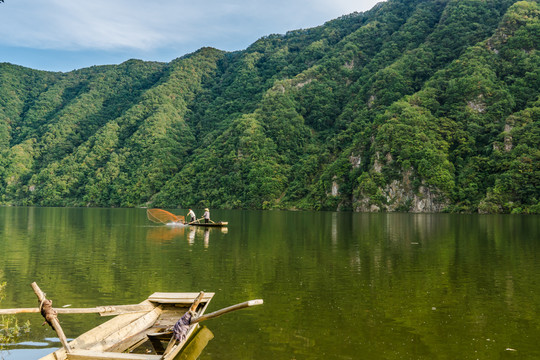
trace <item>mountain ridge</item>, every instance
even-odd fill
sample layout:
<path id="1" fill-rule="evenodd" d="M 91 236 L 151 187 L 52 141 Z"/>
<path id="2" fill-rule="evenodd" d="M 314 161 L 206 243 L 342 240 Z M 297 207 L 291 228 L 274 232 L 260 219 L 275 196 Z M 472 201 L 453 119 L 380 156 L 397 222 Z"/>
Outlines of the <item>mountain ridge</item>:
<path id="1" fill-rule="evenodd" d="M 480 0 L 389 0 L 366 12 L 346 15 L 317 27 L 263 37 L 244 50 L 231 53 L 207 47 L 167 63 L 130 60 L 118 65 L 97 66 L 66 73 L 50 73 L 2 63 L 0 72 L 0 203 L 10 205 L 68 206 L 137 206 L 378 211 L 516 213 L 539 213 L 539 115 L 540 62 L 538 52 L 539 7 L 536 1 Z"/>

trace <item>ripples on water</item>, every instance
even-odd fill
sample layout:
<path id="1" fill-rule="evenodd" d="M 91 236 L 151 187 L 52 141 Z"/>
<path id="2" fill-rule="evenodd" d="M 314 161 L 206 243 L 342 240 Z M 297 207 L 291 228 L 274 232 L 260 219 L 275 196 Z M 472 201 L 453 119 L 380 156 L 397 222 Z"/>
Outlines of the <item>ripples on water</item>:
<path id="1" fill-rule="evenodd" d="M 540 224 L 540 217 L 427 214 L 363 214 L 320 212 L 238 211 L 212 211 L 214 220 L 230 221 L 228 229 L 158 226 L 147 221 L 144 209 L 82 209 L 0 208 L 0 250 L 2 255 L 0 278 L 8 282 L 2 307 L 33 307 L 36 300 L 29 283 L 36 281 L 58 307 L 69 303 L 74 307 L 136 303 L 156 291 L 216 291 L 209 311 L 250 299 L 264 298 L 264 306 L 229 314 L 206 323 L 215 336 L 203 351 L 200 359 L 474 359 L 539 358 L 540 322 L 537 315 L 540 308 Z M 40 327 L 42 319 L 32 315 L 32 332 L 18 344 L 9 346 L 5 359 L 38 358 L 59 345 L 49 327 Z M 67 337 L 74 337 L 104 320 L 94 315 L 70 315 L 60 317 Z M 171 210 L 184 216 L 187 211 Z"/>

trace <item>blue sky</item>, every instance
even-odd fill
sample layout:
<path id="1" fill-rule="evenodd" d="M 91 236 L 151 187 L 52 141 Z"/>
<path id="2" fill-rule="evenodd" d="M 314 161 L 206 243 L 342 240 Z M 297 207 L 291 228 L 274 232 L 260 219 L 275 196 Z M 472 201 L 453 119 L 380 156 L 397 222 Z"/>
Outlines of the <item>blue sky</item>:
<path id="1" fill-rule="evenodd" d="M 274 34 L 283 34 L 290 30 L 310 28 L 343 15 L 368 10 L 381 0 L 212 0 L 92 0 L 88 1 L 74 0 L 5 0 L 0 6 L 0 62 L 7 62 L 35 69 L 65 72 L 95 65 L 118 64 L 132 58 L 153 61 L 167 62 L 206 46 L 210 46 L 227 51 L 242 50 L 263 36 Z"/>

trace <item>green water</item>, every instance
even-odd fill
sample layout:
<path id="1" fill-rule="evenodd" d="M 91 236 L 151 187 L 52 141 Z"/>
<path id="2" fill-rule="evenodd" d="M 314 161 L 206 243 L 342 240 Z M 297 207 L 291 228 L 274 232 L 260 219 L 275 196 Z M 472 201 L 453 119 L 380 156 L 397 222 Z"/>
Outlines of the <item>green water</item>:
<path id="1" fill-rule="evenodd" d="M 15 208 L 0 208 L 0 281 L 7 281 L 6 297 L 0 304 L 1 308 L 34 307 L 37 301 L 30 285 L 35 280 L 57 307 L 68 305 L 75 307 L 137 303 L 155 291 L 194 292 L 202 290 L 216 293 L 208 312 L 249 299 L 264 298 L 265 305 L 228 314 L 204 323 L 215 336 L 202 351 L 201 359 L 540 359 L 540 216 L 491 216 L 435 214 L 367 214 L 322 212 L 212 211 L 213 220 L 229 221 L 228 229 L 209 229 L 157 226 L 149 222 L 143 209 Z M 40 325 L 43 321 L 38 314 L 19 316 L 32 322 L 32 332 L 2 352 L 3 359 L 36 359 L 60 346 L 52 329 Z M 103 321 L 98 315 L 60 315 L 60 321 L 69 339 Z"/>

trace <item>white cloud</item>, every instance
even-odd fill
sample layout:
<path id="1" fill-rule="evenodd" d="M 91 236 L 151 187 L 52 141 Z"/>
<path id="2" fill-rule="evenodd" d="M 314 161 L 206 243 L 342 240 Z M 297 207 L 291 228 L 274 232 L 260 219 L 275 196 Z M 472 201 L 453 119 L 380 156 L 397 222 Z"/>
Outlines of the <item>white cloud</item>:
<path id="1" fill-rule="evenodd" d="M 127 1 L 108 1 L 104 0 L 82 1 L 57 0 L 32 2 L 28 0 L 19 0 L 12 3 L 6 3 L 4 8 L 0 9 L 0 20 L 3 24 L 0 35 L 3 39 L 2 43 L 11 45 L 42 48 L 71 49 L 82 49 L 87 48 L 108 49 L 118 47 L 138 48 L 142 49 L 152 47 L 163 39 L 164 33 L 152 28 L 152 22 L 145 19 L 144 9 L 134 7 Z"/>
<path id="2" fill-rule="evenodd" d="M 253 0 L 201 0 L 197 1 L 177 0 L 156 0 L 152 1 L 134 0 L 94 0 L 90 1 L 64 0 L 8 0 L 0 6 L 0 42 L 4 45 L 66 50 L 89 49 L 109 50 L 114 49 L 135 49 L 144 51 L 187 43 L 199 43 L 199 47 L 206 46 L 208 42 L 228 39 L 229 43 L 249 44 L 264 35 L 320 25 L 326 21 L 351 12 L 368 10 L 378 1 L 371 0 L 359 1 L 335 0 L 279 0 L 275 1 Z"/>
<path id="3" fill-rule="evenodd" d="M 263 36 L 321 25 L 325 22 L 355 11 L 365 11 L 376 5 L 376 0 L 166 0 L 5 0 L 0 6 L 0 62 L 8 62 L 36 69 L 54 71 L 68 71 L 94 65 L 117 64 L 131 58 L 167 62 L 205 46 L 211 46 L 226 51 L 243 50 Z"/>

